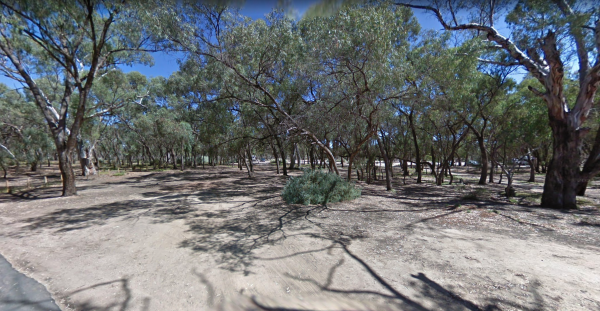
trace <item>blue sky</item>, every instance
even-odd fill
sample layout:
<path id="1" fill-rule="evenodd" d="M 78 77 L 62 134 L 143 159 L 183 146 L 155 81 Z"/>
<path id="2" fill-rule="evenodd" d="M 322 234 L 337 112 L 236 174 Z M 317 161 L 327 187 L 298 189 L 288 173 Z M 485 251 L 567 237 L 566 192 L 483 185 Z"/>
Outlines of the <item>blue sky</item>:
<path id="1" fill-rule="evenodd" d="M 181 57 L 181 54 L 169 54 L 160 52 L 158 53 L 153 53 L 154 61 L 154 66 L 137 65 L 131 66 L 122 66 L 121 69 L 125 72 L 137 71 L 149 77 L 163 76 L 167 77 L 179 69 L 176 58 Z M 240 10 L 240 13 L 253 19 L 263 18 L 277 6 L 278 0 L 246 0 Z M 415 15 L 421 25 L 422 29 L 430 29 L 441 30 L 442 28 L 438 21 L 433 15 L 422 10 L 415 10 Z M 312 5 L 319 2 L 319 0 L 291 0 L 291 7 L 296 10 L 301 15 Z M 12 80 L 0 75 L 0 82 L 14 88 L 19 88 L 20 84 Z M 497 29 L 502 33 L 508 31 L 502 22 Z"/>

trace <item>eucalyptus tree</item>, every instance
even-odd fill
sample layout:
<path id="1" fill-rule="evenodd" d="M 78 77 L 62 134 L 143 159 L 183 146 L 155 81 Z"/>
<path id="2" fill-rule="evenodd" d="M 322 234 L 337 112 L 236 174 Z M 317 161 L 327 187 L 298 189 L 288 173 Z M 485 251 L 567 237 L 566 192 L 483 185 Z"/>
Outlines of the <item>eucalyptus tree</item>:
<path id="1" fill-rule="evenodd" d="M 542 84 L 542 89 L 530 87 L 530 91 L 545 100 L 546 104 L 553 141 L 553 155 L 546 176 L 542 198 L 542 206 L 561 208 L 576 208 L 576 192 L 580 181 L 586 182 L 600 171 L 600 132 L 596 132 L 596 143 L 585 161 L 584 170 L 579 170 L 582 159 L 581 146 L 590 129 L 586 126 L 594 101 L 600 80 L 600 10 L 587 1 L 571 2 L 564 0 L 556 0 L 551 6 L 543 1 L 496 2 L 481 1 L 476 3 L 476 7 L 481 13 L 479 18 L 467 23 L 459 23 L 455 17 L 458 7 L 450 7 L 450 11 L 445 11 L 448 3 L 435 1 L 433 5 L 418 5 L 403 3 L 397 3 L 403 6 L 431 11 L 446 30 L 455 31 L 473 31 L 481 35 L 491 49 L 501 51 L 500 58 L 485 60 L 502 66 L 521 66 Z M 506 20 L 512 29 L 513 40 L 503 35 L 493 26 L 499 15 L 494 13 L 502 10 L 509 10 Z M 569 70 L 573 62 L 577 70 L 572 74 L 578 85 L 577 97 L 569 103 L 565 94 L 566 80 L 570 79 Z"/>
<path id="2" fill-rule="evenodd" d="M 13 162 L 19 168 L 21 162 L 25 162 L 30 165 L 31 171 L 36 171 L 39 166 L 45 157 L 49 157 L 53 150 L 52 142 L 45 126 L 44 121 L 37 110 L 34 103 L 28 100 L 28 98 L 16 90 L 11 90 L 5 84 L 0 84 L 0 160 L 6 177 L 8 163 Z"/>
<path id="3" fill-rule="evenodd" d="M 444 104 L 439 103 L 426 112 L 426 118 L 429 124 L 422 126 L 423 131 L 429 133 L 431 141 L 430 143 L 431 149 L 431 162 L 427 162 L 434 176 L 436 185 L 442 185 L 445 175 L 449 174 L 451 179 L 449 183 L 452 183 L 452 175 L 450 166 L 460 145 L 469 132 L 470 128 L 463 122 L 459 116 L 452 112 L 445 109 Z M 439 98 L 435 101 L 444 101 L 448 99 Z"/>
<path id="4" fill-rule="evenodd" d="M 90 107 L 84 116 L 84 122 L 77 137 L 77 150 L 83 177 L 96 172 L 95 161 L 93 161 L 96 145 L 102 133 L 101 129 L 109 125 L 114 126 L 119 111 L 126 106 L 131 105 L 142 105 L 143 100 L 149 95 L 148 91 L 144 88 L 146 83 L 146 77 L 138 72 L 132 72 L 125 74 L 120 70 L 112 69 L 98 78 L 88 96 Z"/>
<path id="5" fill-rule="evenodd" d="M 339 174 L 335 158 L 328 143 L 334 139 L 333 128 L 327 129 L 335 110 L 343 110 L 367 121 L 367 137 L 362 137 L 359 144 L 366 142 L 377 130 L 376 114 L 377 106 L 390 96 L 388 87 L 392 70 L 398 71 L 402 66 L 391 67 L 389 59 L 400 53 L 416 24 L 409 11 L 404 9 L 389 9 L 379 6 L 366 6 L 349 10 L 327 19 L 303 20 L 299 25 L 280 14 L 270 14 L 266 20 L 250 21 L 232 13 L 225 7 L 199 3 L 194 3 L 184 7 L 178 15 L 183 21 L 178 28 L 170 31 L 170 38 L 179 48 L 189 52 L 191 58 L 199 64 L 208 63 L 218 63 L 223 82 L 220 96 L 265 109 L 281 120 L 280 124 L 286 127 L 286 134 L 305 136 L 326 155 L 333 171 Z M 329 76 L 321 75 L 329 70 L 333 70 Z M 330 40 L 337 40 L 333 47 Z"/>
<path id="6" fill-rule="evenodd" d="M 120 107 L 111 114 L 106 120 L 116 131 L 113 135 L 107 135 L 106 142 L 110 146 L 115 139 L 115 134 L 122 143 L 120 148 L 113 148 L 115 153 L 127 155 L 131 164 L 133 156 L 138 157 L 143 154 L 155 167 L 162 167 L 170 162 L 175 168 L 179 165 L 184 168 L 186 155 L 193 154 L 203 120 L 199 118 L 199 108 L 197 102 L 186 85 L 179 85 L 182 77 L 177 73 L 169 79 L 162 77 L 157 77 L 149 79 L 137 72 L 132 72 L 125 74 L 115 71 L 112 79 L 98 84 L 104 87 L 103 91 L 97 93 L 106 95 L 105 100 L 114 103 L 119 103 Z M 212 126 L 217 127 L 215 122 Z"/>
<path id="7" fill-rule="evenodd" d="M 468 86 L 462 89 L 457 85 L 453 86 L 451 90 L 459 94 L 457 99 L 455 96 L 456 104 L 450 108 L 457 112 L 465 123 L 470 129 L 476 140 L 480 151 L 480 156 L 481 170 L 479 184 L 484 185 L 488 176 L 488 165 L 490 165 L 490 182 L 492 182 L 493 176 L 493 170 L 495 165 L 494 158 L 495 153 L 488 150 L 494 147 L 493 133 L 494 124 L 497 118 L 503 118 L 503 111 L 499 107 L 502 101 L 506 99 L 507 94 L 515 84 L 513 80 L 509 78 L 506 71 L 499 72 L 499 71 L 484 73 L 473 69 L 471 74 L 468 78 L 464 77 L 460 80 Z"/>
<path id="8" fill-rule="evenodd" d="M 19 119 L 20 114 L 16 108 L 12 103 L 23 100 L 21 95 L 16 90 L 11 90 L 4 84 L 0 84 L 0 132 L 1 136 L 0 147 L 0 160 L 4 172 L 4 176 L 6 179 L 8 158 L 13 161 L 18 165 L 18 160 L 14 150 L 17 147 L 18 141 L 22 136 L 22 129 L 21 124 L 15 124 L 15 121 Z"/>
<path id="9" fill-rule="evenodd" d="M 518 138 L 522 145 L 521 147 L 530 152 L 524 152 L 518 156 L 525 156 L 529 162 L 530 170 L 530 175 L 529 182 L 534 182 L 536 169 L 540 164 L 544 167 L 548 164 L 547 162 L 548 149 L 552 142 L 550 129 L 547 125 L 546 110 L 546 106 L 543 99 L 537 96 L 528 90 L 528 86 L 537 87 L 541 87 L 536 79 L 531 77 L 527 77 L 521 81 L 517 87 L 517 91 L 512 96 L 517 102 L 516 113 L 512 113 L 512 119 L 513 129 L 520 134 Z"/>
<path id="10" fill-rule="evenodd" d="M 455 107 L 465 101 L 469 95 L 468 86 L 462 85 L 458 82 L 472 76 L 473 71 L 472 60 L 467 57 L 455 57 L 462 54 L 462 49 L 471 47 L 463 45 L 458 48 L 448 47 L 446 38 L 436 39 L 426 42 L 422 47 L 433 52 L 417 63 L 413 62 L 422 75 L 417 81 L 411 80 L 411 85 L 418 98 L 422 101 L 420 106 L 421 122 L 415 127 L 425 134 L 424 146 L 428 145 L 431 157 L 431 162 L 423 161 L 423 164 L 429 164 L 437 185 L 442 185 L 445 175 L 450 174 L 452 180 L 450 164 L 453 160 L 460 145 L 469 132 L 470 128 L 461 117 L 461 113 Z"/>
<path id="11" fill-rule="evenodd" d="M 149 60 L 147 55 L 139 52 L 149 47 L 152 42 L 150 35 L 144 32 L 144 28 L 139 19 L 132 17 L 137 10 L 143 7 L 117 1 L 78 1 L 2 0 L 0 4 L 0 56 L 3 60 L 0 64 L 0 71 L 7 76 L 21 83 L 31 95 L 46 120 L 56 146 L 61 173 L 63 177 L 63 196 L 76 195 L 75 177 L 68 155 L 75 149 L 80 129 L 91 108 L 88 102 L 88 98 L 96 79 L 118 64 L 130 64 L 136 62 Z M 50 98 L 38 84 L 35 78 L 54 75 L 61 83 L 62 94 L 54 99 Z M 70 107 L 75 108 L 75 113 L 70 113 Z"/>
<path id="12" fill-rule="evenodd" d="M 389 161 L 393 162 L 396 158 L 400 161 L 402 172 L 402 176 L 406 177 L 410 175 L 409 171 L 408 164 L 412 159 L 412 155 L 414 151 L 411 144 L 412 140 L 408 119 L 405 115 L 397 111 L 397 105 L 393 104 L 388 108 L 387 118 L 382 121 L 379 134 L 383 143 L 385 152 L 388 154 Z"/>
<path id="13" fill-rule="evenodd" d="M 426 153 L 425 148 L 422 148 L 420 142 L 428 141 L 432 138 L 427 139 L 425 134 L 419 128 L 419 124 L 423 124 L 427 121 L 424 114 L 430 107 L 436 95 L 441 93 L 435 80 L 445 79 L 448 75 L 452 76 L 451 70 L 444 62 L 448 63 L 448 45 L 449 35 L 444 35 L 440 36 L 437 32 L 431 31 L 427 31 L 423 33 L 420 41 L 415 44 L 406 56 L 406 62 L 410 67 L 401 84 L 408 86 L 408 91 L 399 101 L 394 101 L 393 106 L 398 113 L 406 117 L 414 150 L 417 178 L 417 183 L 422 183 L 422 165 L 427 163 L 422 162 L 422 156 Z"/>
<path id="14" fill-rule="evenodd" d="M 221 76 L 222 69 L 216 64 L 198 63 L 192 59 L 188 59 L 180 64 L 180 69 L 172 74 L 166 81 L 163 92 L 167 97 L 170 105 L 178 115 L 180 120 L 189 123 L 194 134 L 193 143 L 188 146 L 194 162 L 198 154 L 210 153 L 218 149 L 220 140 L 227 141 L 232 137 L 228 137 L 234 122 L 235 115 L 239 113 L 239 106 L 235 101 L 223 97 L 221 91 L 221 86 L 224 82 Z"/>
<path id="15" fill-rule="evenodd" d="M 297 135 L 306 136 L 326 152 L 330 162 L 335 164 L 335 159 L 329 148 L 310 130 L 294 116 L 294 108 L 301 98 L 302 93 L 296 90 L 306 88 L 297 85 L 303 83 L 302 79 L 293 78 L 297 65 L 303 62 L 303 46 L 293 21 L 280 14 L 270 14 L 266 21 L 260 19 L 253 22 L 236 14 L 225 5 L 191 1 L 174 9 L 177 21 L 158 31 L 166 33 L 177 49 L 187 51 L 190 58 L 199 64 L 208 63 L 216 63 L 222 79 L 221 90 L 221 97 L 235 100 L 241 103 L 269 109 L 278 115 L 287 127 L 287 131 Z"/>
<path id="16" fill-rule="evenodd" d="M 352 164 L 362 145 L 370 141 L 377 134 L 383 112 L 392 100 L 398 100 L 407 90 L 401 82 L 406 74 L 405 56 L 419 31 L 419 26 L 409 10 L 392 8 L 380 5 L 365 5 L 343 10 L 334 15 L 325 18 L 305 19 L 299 24 L 306 44 L 312 48 L 308 51 L 311 59 L 305 66 L 310 80 L 310 89 L 309 100 L 304 101 L 310 109 L 316 111 L 310 115 L 331 120 L 333 116 L 338 120 L 339 128 L 344 133 L 352 133 L 352 139 L 345 142 L 348 153 L 348 179 L 351 178 Z M 390 162 L 386 161 L 386 177 L 390 180 Z"/>

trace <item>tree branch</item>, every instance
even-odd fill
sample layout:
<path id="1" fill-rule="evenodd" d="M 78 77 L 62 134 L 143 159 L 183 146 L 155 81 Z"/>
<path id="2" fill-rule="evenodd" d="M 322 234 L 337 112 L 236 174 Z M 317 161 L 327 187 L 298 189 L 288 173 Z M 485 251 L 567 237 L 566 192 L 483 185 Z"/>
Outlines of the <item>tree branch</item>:
<path id="1" fill-rule="evenodd" d="M 531 74 L 543 83 L 545 78 L 549 73 L 549 69 L 537 63 L 530 58 L 524 53 L 511 41 L 507 38 L 499 34 L 495 28 L 475 23 L 462 24 L 455 26 L 448 25 L 444 20 L 439 10 L 431 6 L 423 5 L 417 5 L 405 3 L 396 3 L 396 5 L 419 9 L 424 9 L 433 12 L 436 16 L 438 20 L 446 30 L 478 30 L 487 33 L 487 39 L 498 44 L 503 49 L 521 65 L 525 67 Z"/>
<path id="2" fill-rule="evenodd" d="M 569 25 L 569 29 L 571 33 L 575 40 L 577 53 L 579 61 L 579 78 L 580 84 L 582 84 L 588 71 L 589 65 L 588 53 L 587 53 L 583 34 L 582 29 L 579 25 L 575 25 L 571 22 Z M 569 5 L 565 0 L 555 0 L 555 2 L 558 6 L 562 13 L 567 17 L 574 17 L 575 14 Z"/>
<path id="3" fill-rule="evenodd" d="M 12 152 L 5 146 L 1 144 L 0 143 L 0 148 L 6 151 L 12 158 L 16 160 L 16 158 Z"/>
<path id="4" fill-rule="evenodd" d="M 513 66 L 517 66 L 521 65 L 520 63 L 515 61 L 513 62 L 503 62 L 486 59 L 479 58 L 477 59 L 479 62 L 491 64 L 508 67 Z"/>

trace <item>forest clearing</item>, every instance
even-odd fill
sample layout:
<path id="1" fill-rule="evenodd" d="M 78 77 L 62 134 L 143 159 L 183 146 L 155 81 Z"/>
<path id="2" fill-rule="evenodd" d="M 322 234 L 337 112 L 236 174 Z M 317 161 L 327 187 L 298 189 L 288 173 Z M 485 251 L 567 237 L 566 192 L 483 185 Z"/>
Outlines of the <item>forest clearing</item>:
<path id="1" fill-rule="evenodd" d="M 224 310 L 239 310 L 239 306 L 256 305 L 241 297 L 254 297 L 258 304 L 271 308 L 310 310 L 346 309 L 381 310 L 590 310 L 599 308 L 600 216 L 597 208 L 600 196 L 595 182 L 579 210 L 564 211 L 538 208 L 541 184 L 526 183 L 527 173 L 516 175 L 517 200 L 511 201 L 504 196 L 502 184 L 479 186 L 474 183 L 435 186 L 431 181 L 417 185 L 414 178 L 394 178 L 394 192 L 385 191 L 385 181 L 379 180 L 369 185 L 359 181 L 363 196 L 353 201 L 311 206 L 285 204 L 280 195 L 286 179 L 276 175 L 272 164 L 255 164 L 256 176 L 251 179 L 236 167 L 222 166 L 186 171 L 108 173 L 78 181 L 80 191 L 77 197 L 57 197 L 60 186 L 43 187 L 0 195 L 0 248 L 7 259 L 18 269 L 45 285 L 63 310 L 208 310 L 225 304 Z M 477 175 L 460 170 L 466 180 L 477 180 Z"/>

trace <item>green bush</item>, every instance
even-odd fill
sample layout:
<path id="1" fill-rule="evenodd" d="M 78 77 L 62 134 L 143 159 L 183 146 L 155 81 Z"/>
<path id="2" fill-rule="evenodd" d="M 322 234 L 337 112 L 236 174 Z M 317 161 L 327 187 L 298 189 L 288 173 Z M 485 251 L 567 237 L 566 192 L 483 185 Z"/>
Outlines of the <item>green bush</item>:
<path id="1" fill-rule="evenodd" d="M 479 200 L 483 199 L 484 196 L 486 192 L 487 191 L 483 188 L 475 188 L 474 190 L 466 194 L 461 197 L 464 200 Z"/>
<path id="2" fill-rule="evenodd" d="M 287 183 L 283 190 L 282 195 L 283 199 L 289 204 L 302 204 L 306 205 L 315 204 L 326 204 L 330 202 L 337 202 L 355 199 L 361 195 L 361 190 L 355 187 L 353 183 L 349 183 L 336 174 L 328 173 L 318 170 L 312 170 L 308 169 L 303 171 L 303 175 L 291 178 Z"/>

